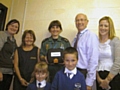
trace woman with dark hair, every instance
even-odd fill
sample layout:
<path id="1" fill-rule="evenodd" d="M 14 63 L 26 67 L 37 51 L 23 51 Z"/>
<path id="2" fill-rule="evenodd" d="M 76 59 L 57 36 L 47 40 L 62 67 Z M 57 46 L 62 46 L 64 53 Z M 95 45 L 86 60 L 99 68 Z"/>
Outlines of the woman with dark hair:
<path id="1" fill-rule="evenodd" d="M 31 30 L 25 30 L 22 36 L 22 42 L 21 46 L 16 49 L 14 58 L 14 62 L 15 76 L 13 84 L 13 90 L 26 90 L 27 87 L 30 81 L 32 72 L 33 72 L 35 64 L 38 62 L 39 62 L 39 49 L 38 47 L 34 45 L 34 43 L 36 39 L 34 32 Z"/>
<path id="2" fill-rule="evenodd" d="M 14 37 L 14 35 L 18 33 L 19 32 L 20 24 L 18 20 L 14 19 L 13 19 L 9 21 L 6 26 L 6 30 L 5 28 L 6 31 L 0 31 L 0 90 L 9 90 L 10 85 L 12 80 L 13 72 L 13 60 L 14 52 L 17 46 L 16 41 Z"/>
<path id="3" fill-rule="evenodd" d="M 66 49 L 66 48 L 71 46 L 68 39 L 64 38 L 65 37 L 60 36 L 60 34 L 62 31 L 62 26 L 60 22 L 61 21 L 55 20 L 51 22 L 48 28 L 48 29 L 51 34 L 51 36 L 43 40 L 41 46 L 40 55 L 41 59 L 39 60 L 42 60 L 48 63 L 48 67 L 49 65 L 48 69 L 50 73 L 50 81 L 51 83 L 57 71 L 60 70 L 63 65 L 64 64 L 56 63 L 58 64 L 50 63 L 49 63 L 47 58 L 49 58 L 47 56 L 48 50 L 52 49 L 56 50 L 54 49 L 62 49 L 62 50 Z M 57 62 L 58 62 L 56 58 L 54 61 Z"/>

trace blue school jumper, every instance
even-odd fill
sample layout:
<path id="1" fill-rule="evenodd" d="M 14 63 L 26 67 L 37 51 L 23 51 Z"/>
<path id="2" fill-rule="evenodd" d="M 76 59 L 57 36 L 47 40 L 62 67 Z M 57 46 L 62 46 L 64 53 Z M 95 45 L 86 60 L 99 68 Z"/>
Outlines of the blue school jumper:
<path id="1" fill-rule="evenodd" d="M 31 83 L 30 83 L 27 88 L 26 90 L 37 90 L 36 81 L 35 81 Z M 51 84 L 47 82 L 45 88 L 44 86 L 44 90 L 51 90 Z"/>
<path id="2" fill-rule="evenodd" d="M 81 85 L 82 86 L 78 89 L 76 90 L 86 90 L 86 86 L 85 79 L 83 75 L 80 71 L 77 70 L 76 76 L 75 74 L 71 80 L 69 77 L 68 78 L 65 72 L 64 74 L 64 69 L 62 69 L 58 72 L 56 73 L 58 74 L 56 74 L 51 87 L 51 90 L 74 90 L 76 87 L 76 83 L 80 83 Z"/>

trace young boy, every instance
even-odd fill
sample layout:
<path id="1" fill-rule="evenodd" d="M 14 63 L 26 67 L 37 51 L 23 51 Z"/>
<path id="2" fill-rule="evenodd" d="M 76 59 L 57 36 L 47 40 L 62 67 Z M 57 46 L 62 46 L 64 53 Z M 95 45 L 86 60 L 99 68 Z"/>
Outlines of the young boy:
<path id="1" fill-rule="evenodd" d="M 78 54 L 76 49 L 72 47 L 69 47 L 65 49 L 63 53 L 63 57 L 65 66 L 66 67 L 57 72 L 57 74 L 56 74 L 51 87 L 51 90 L 86 90 L 86 86 L 85 79 L 82 73 L 77 70 L 76 66 L 78 59 Z"/>

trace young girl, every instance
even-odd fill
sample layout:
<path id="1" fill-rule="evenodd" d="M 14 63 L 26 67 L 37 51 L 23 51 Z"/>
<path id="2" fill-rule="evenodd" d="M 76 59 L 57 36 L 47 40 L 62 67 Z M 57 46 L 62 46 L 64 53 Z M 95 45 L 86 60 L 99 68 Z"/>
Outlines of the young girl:
<path id="1" fill-rule="evenodd" d="M 48 71 L 48 67 L 46 63 L 44 62 L 40 62 L 36 64 L 35 67 L 34 71 L 32 75 L 33 78 L 32 79 L 33 82 L 29 84 L 26 90 L 50 90 L 51 88 L 51 87 L 50 83 L 46 82 L 48 81 L 49 72 Z"/>

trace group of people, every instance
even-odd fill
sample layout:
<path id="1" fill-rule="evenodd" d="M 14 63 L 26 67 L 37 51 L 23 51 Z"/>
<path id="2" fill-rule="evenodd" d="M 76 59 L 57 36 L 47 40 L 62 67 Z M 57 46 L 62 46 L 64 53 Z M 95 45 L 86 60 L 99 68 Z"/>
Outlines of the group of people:
<path id="1" fill-rule="evenodd" d="M 97 90 L 120 90 L 120 53 L 119 55 L 120 49 L 120 41 L 118 37 L 117 36 L 116 38 L 114 25 L 112 20 L 109 16 L 105 16 L 100 19 L 99 21 L 99 25 L 98 27 L 99 31 L 98 37 L 94 33 L 90 31 L 87 27 L 89 21 L 86 15 L 82 13 L 80 13 L 76 15 L 75 20 L 76 27 L 78 31 L 78 32 L 73 41 L 72 45 L 71 46 L 69 40 L 59 35 L 62 31 L 62 26 L 60 22 L 61 21 L 56 20 L 52 21 L 49 26 L 48 29 L 51 34 L 51 36 L 45 39 L 41 42 L 41 46 L 40 49 L 34 44 L 36 37 L 33 30 L 25 30 L 22 36 L 22 42 L 20 46 L 18 47 L 15 40 L 14 35 L 18 33 L 19 31 L 20 24 L 18 20 L 14 19 L 8 22 L 6 26 L 5 31 L 0 31 L 0 90 L 9 90 L 10 86 L 13 76 L 14 74 L 13 86 L 13 90 L 92 90 L 92 87 L 95 80 L 96 80 L 96 82 Z M 64 51 L 63 52 L 63 61 L 64 62 L 60 63 L 55 59 L 51 64 L 49 61 L 48 55 L 48 51 L 51 49 L 56 49 L 60 50 L 57 48 L 59 48 Z"/>

